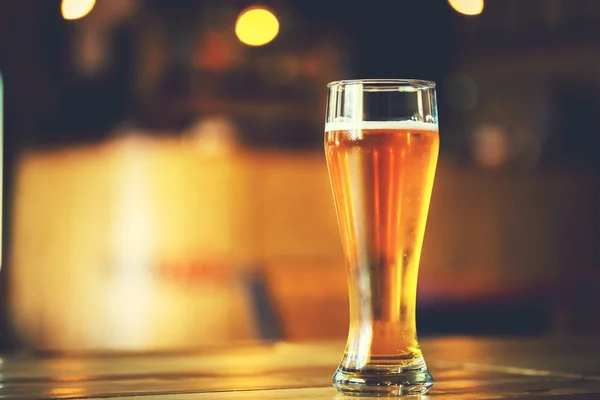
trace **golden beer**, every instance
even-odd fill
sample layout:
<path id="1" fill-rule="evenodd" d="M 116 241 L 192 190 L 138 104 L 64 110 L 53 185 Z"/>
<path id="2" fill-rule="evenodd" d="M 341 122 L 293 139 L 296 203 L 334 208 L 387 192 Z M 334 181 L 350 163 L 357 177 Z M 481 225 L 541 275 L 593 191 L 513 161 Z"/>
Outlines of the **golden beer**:
<path id="1" fill-rule="evenodd" d="M 333 379 L 334 386 L 343 393 L 400 395 L 424 393 L 432 386 L 433 380 L 423 359 L 417 338 L 416 319 L 416 295 L 419 264 L 439 148 L 437 121 L 423 122 L 434 118 L 424 114 L 421 120 L 385 120 L 386 115 L 399 108 L 388 106 L 399 96 L 404 96 L 398 102 L 403 108 L 414 98 L 418 112 L 424 109 L 421 103 L 435 104 L 435 97 L 425 97 L 411 86 L 407 92 L 384 86 L 370 85 L 374 93 L 366 93 L 367 87 L 362 82 L 330 93 L 329 110 L 357 114 L 338 118 L 329 112 L 325 130 L 325 150 L 347 269 L 351 315 L 348 340 L 345 353 Z M 367 100 L 387 108 L 374 120 L 361 120 L 369 108 Z M 336 105 L 342 95 L 343 106 Z"/>
<path id="2" fill-rule="evenodd" d="M 411 362 L 421 357 L 416 337 L 415 316 L 416 292 L 419 262 L 439 146 L 438 132 L 426 126 L 399 123 L 372 129 L 350 130 L 333 130 L 326 132 L 325 141 L 327 158 L 350 281 L 352 320 L 369 320 L 372 325 L 373 335 L 370 358 L 395 358 Z M 367 310 L 360 306 L 364 298 L 370 298 L 370 306 Z"/>

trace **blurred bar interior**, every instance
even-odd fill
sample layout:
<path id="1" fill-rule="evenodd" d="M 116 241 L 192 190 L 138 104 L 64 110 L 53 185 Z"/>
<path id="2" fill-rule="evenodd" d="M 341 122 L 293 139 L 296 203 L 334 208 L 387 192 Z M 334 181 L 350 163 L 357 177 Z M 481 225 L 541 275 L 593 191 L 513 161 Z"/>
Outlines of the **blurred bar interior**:
<path id="1" fill-rule="evenodd" d="M 322 147 L 326 82 L 346 78 L 418 78 L 438 81 L 441 151 L 420 272 L 418 321 L 420 334 L 537 334 L 557 332 L 600 332 L 596 309 L 600 301 L 598 190 L 600 106 L 600 1 L 592 0 L 377 0 L 366 2 L 294 0 L 21 0 L 0 2 L 0 71 L 4 80 L 4 200 L 0 343 L 4 349 L 73 350 L 164 350 L 197 347 L 234 340 L 346 338 L 348 318 L 347 292 L 344 263 Z"/>

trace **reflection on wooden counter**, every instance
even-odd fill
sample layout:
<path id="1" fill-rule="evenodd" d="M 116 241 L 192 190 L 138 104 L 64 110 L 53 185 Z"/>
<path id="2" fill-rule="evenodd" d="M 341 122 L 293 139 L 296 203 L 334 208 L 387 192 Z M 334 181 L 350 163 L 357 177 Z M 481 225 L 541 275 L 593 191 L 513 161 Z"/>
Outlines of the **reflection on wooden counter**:
<path id="1" fill-rule="evenodd" d="M 207 153 L 183 139 L 125 136 L 97 146 L 25 153 L 21 158 L 17 173 L 12 230 L 10 298 L 13 322 L 21 338 L 31 347 L 47 349 L 144 349 L 185 347 L 257 336 L 256 317 L 243 276 L 261 267 L 287 338 L 343 337 L 347 330 L 346 281 L 336 220 L 324 158 L 321 153 L 253 152 L 246 150 Z M 442 161 L 437 174 L 420 272 L 420 304 L 431 305 L 451 301 L 476 301 L 540 295 L 531 288 L 546 288 L 549 294 L 555 285 L 592 284 L 598 257 L 594 246 L 598 238 L 594 217 L 597 189 L 585 176 L 546 174 L 512 175 L 459 169 Z M 576 297 L 564 307 L 576 307 Z"/>

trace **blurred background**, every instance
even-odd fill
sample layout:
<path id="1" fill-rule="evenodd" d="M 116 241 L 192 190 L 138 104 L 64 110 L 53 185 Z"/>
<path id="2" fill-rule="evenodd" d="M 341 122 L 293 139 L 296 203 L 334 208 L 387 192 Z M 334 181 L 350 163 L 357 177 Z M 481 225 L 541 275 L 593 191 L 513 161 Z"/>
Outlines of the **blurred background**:
<path id="1" fill-rule="evenodd" d="M 195 347 L 238 340 L 281 339 L 296 340 L 346 338 L 348 313 L 345 268 L 322 146 L 327 81 L 352 78 L 420 78 L 438 82 L 441 151 L 420 270 L 418 310 L 419 334 L 528 335 L 574 332 L 599 332 L 600 281 L 598 196 L 600 99 L 600 1 L 593 0 L 373 0 L 366 2 L 296 0 L 0 0 L 0 71 L 3 82 L 4 156 L 3 249 L 0 276 L 0 343 L 3 349 L 74 350 L 157 350 Z"/>

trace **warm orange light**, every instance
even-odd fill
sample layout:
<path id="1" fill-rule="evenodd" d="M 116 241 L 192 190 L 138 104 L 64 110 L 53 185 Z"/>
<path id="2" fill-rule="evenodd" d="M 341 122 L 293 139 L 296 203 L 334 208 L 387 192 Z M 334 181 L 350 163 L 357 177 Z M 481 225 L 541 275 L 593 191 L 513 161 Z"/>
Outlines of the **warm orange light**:
<path id="1" fill-rule="evenodd" d="M 50 392 L 53 397 L 59 398 L 67 396 L 71 397 L 72 396 L 78 396 L 76 397 L 82 396 L 86 394 L 82 388 L 68 387 L 69 386 L 65 387 L 57 387 L 53 388 Z"/>
<path id="2" fill-rule="evenodd" d="M 72 20 L 79 19 L 87 15 L 93 8 L 97 0 L 63 0 L 62 2 L 61 9 L 63 18 L 67 20 Z"/>
<path id="3" fill-rule="evenodd" d="M 449 4 L 451 5 L 454 10 L 462 14 L 469 15 L 476 15 L 480 14 L 483 10 L 484 6 L 484 0 L 448 0 Z"/>
<path id="4" fill-rule="evenodd" d="M 274 14 L 270 11 L 266 9 L 253 7 L 243 11 L 238 17 L 235 28 L 236 35 L 242 43 L 252 46 L 262 46 L 272 41 L 277 35 L 279 31 L 279 22 Z"/>

